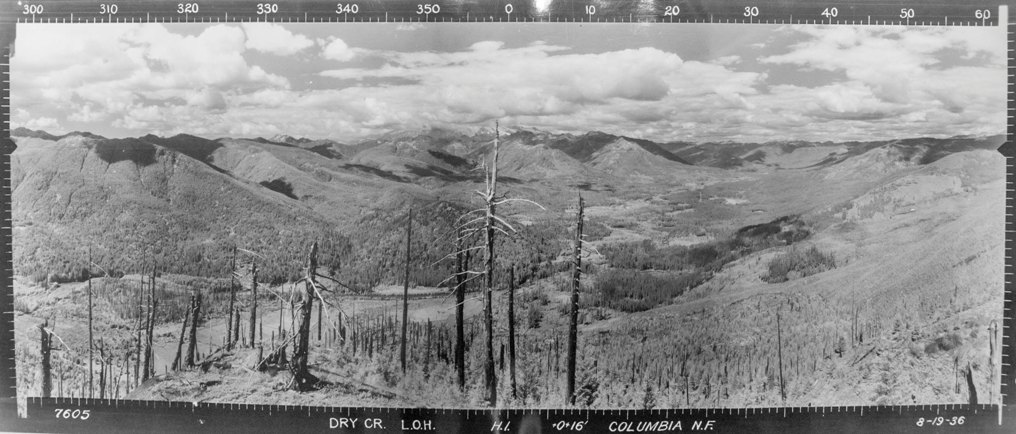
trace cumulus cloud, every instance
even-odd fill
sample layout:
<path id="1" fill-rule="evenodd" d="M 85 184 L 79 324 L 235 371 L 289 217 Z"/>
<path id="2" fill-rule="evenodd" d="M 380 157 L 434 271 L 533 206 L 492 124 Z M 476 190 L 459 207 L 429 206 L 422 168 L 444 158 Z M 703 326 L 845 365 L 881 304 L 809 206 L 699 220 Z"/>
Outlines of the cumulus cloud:
<path id="1" fill-rule="evenodd" d="M 291 32 L 279 24 L 259 22 L 257 23 L 243 23 L 242 27 L 247 37 L 246 48 L 261 52 L 283 56 L 295 54 L 313 46 L 314 42 L 309 38 L 301 34 Z"/>
<path id="2" fill-rule="evenodd" d="M 54 131 L 60 128 L 58 121 L 56 119 L 48 117 L 39 117 L 37 118 L 27 119 L 24 124 L 26 128 L 40 130 L 50 131 Z"/>
<path id="3" fill-rule="evenodd" d="M 378 127 L 417 123 L 484 124 L 494 119 L 558 130 L 586 131 L 597 129 L 629 134 L 647 126 L 639 123 L 663 123 L 656 129 L 672 135 L 679 129 L 669 126 L 672 119 L 700 115 L 687 109 L 693 107 L 714 111 L 747 107 L 750 103 L 744 97 L 758 93 L 757 86 L 766 75 L 754 72 L 739 72 L 717 63 L 684 60 L 678 54 L 651 47 L 634 48 L 596 53 L 574 53 L 567 47 L 535 42 L 524 46 L 508 47 L 501 41 L 477 41 L 461 51 L 443 52 L 371 52 L 370 56 L 382 59 L 384 64 L 373 68 L 355 67 L 322 71 L 322 76 L 364 83 L 333 93 L 320 93 L 302 102 L 326 101 L 320 107 L 342 107 L 353 119 Z"/>
<path id="4" fill-rule="evenodd" d="M 327 41 L 323 40 L 318 42 L 323 46 L 322 52 L 322 56 L 326 59 L 344 62 L 352 60 L 357 53 L 345 43 L 342 39 L 333 38 Z"/>
<path id="5" fill-rule="evenodd" d="M 836 120 L 859 121 L 879 120 L 879 123 L 856 123 L 851 127 L 864 129 L 871 138 L 881 134 L 891 136 L 922 134 L 943 122 L 957 127 L 952 134 L 995 134 L 1001 132 L 1004 124 L 1004 102 L 1002 90 L 1005 86 L 1004 49 L 1000 34 L 993 35 L 983 28 L 932 28 L 910 29 L 854 27 L 808 27 L 785 28 L 803 39 L 784 52 L 759 59 L 763 64 L 792 65 L 807 70 L 840 73 L 846 78 L 837 82 L 809 88 L 794 86 L 775 86 L 761 104 L 773 113 L 799 118 L 805 117 L 820 121 Z"/>
<path id="6" fill-rule="evenodd" d="M 530 41 L 471 39 L 453 50 L 394 51 L 354 45 L 353 40 L 280 25 L 212 25 L 191 33 L 149 24 L 96 26 L 92 29 L 31 26 L 20 27 L 12 87 L 14 125 L 111 125 L 130 134 L 191 132 L 199 134 L 240 136 L 284 134 L 351 139 L 402 128 L 430 125 L 488 126 L 496 118 L 504 124 L 574 132 L 597 130 L 661 140 L 857 140 L 925 135 L 998 134 L 1004 126 L 1005 34 L 988 28 L 865 28 L 809 26 L 774 28 L 761 57 L 751 48 L 718 50 L 723 57 L 690 59 L 662 44 L 598 51 L 561 45 L 553 35 L 538 33 Z M 298 67 L 252 64 L 250 52 L 291 55 L 314 50 L 319 55 L 303 57 Z"/>
<path id="7" fill-rule="evenodd" d="M 163 128 L 181 119 L 164 115 L 165 107 L 182 106 L 189 110 L 221 111 L 226 109 L 226 94 L 266 88 L 288 88 L 288 80 L 247 62 L 243 54 L 249 40 L 240 26 L 212 25 L 193 35 L 176 33 L 159 24 L 103 24 L 79 28 L 26 25 L 19 27 L 17 54 L 12 61 L 12 104 L 25 107 L 44 107 L 48 116 L 58 115 L 71 121 L 105 123 L 139 130 Z"/>

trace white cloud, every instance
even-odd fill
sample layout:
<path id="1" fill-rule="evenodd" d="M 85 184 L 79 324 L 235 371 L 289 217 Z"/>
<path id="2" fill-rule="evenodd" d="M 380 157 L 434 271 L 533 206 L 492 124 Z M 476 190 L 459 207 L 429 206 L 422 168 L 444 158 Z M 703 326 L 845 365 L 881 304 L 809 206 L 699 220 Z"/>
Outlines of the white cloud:
<path id="1" fill-rule="evenodd" d="M 674 119 L 693 117 L 711 122 L 721 116 L 708 117 L 698 110 L 718 111 L 748 107 L 746 96 L 758 93 L 756 87 L 765 75 L 749 72 L 737 72 L 721 65 L 681 59 L 677 54 L 650 47 L 587 54 L 567 53 L 568 48 L 538 43 L 508 49 L 501 41 L 480 41 L 459 52 L 375 52 L 370 55 L 384 59 L 386 64 L 376 68 L 348 68 L 323 71 L 322 76 L 367 82 L 382 80 L 380 85 L 362 85 L 331 93 L 318 93 L 302 102 L 355 115 L 351 118 L 378 128 L 418 124 L 485 124 L 496 118 L 505 122 L 562 130 L 586 131 L 597 129 L 629 134 L 649 123 L 659 123 L 658 131 L 669 131 L 668 136 L 679 130 L 670 126 Z"/>
<path id="2" fill-rule="evenodd" d="M 243 23 L 242 27 L 247 37 L 246 48 L 262 52 L 283 56 L 295 54 L 313 46 L 314 42 L 309 38 L 301 34 L 291 32 L 279 24 L 258 22 L 260 23 Z"/>
<path id="3" fill-rule="evenodd" d="M 38 130 L 53 131 L 59 128 L 59 124 L 57 120 L 53 118 L 47 117 L 39 117 L 26 120 L 24 124 L 26 128 Z"/>
<path id="4" fill-rule="evenodd" d="M 750 50 L 726 50 L 723 57 L 707 61 L 683 59 L 678 53 L 652 47 L 593 52 L 536 41 L 520 47 L 517 40 L 469 40 L 459 51 L 383 51 L 351 46 L 345 40 L 304 31 L 314 40 L 276 24 L 264 26 L 212 25 L 187 34 L 161 25 L 102 25 L 94 28 L 19 26 L 18 51 L 13 66 L 14 125 L 49 124 L 76 129 L 73 122 L 110 125 L 133 134 L 182 132 L 240 136 L 285 134 L 352 139 L 393 129 L 429 125 L 487 126 L 498 118 L 505 124 L 575 132 L 597 130 L 664 140 L 849 140 L 923 135 L 996 134 L 1004 127 L 1004 34 L 988 28 L 953 28 L 861 29 L 845 27 L 798 26 L 773 30 L 784 33 L 767 39 L 764 58 L 752 59 Z M 315 43 L 320 55 L 307 57 L 296 67 L 280 63 L 267 71 L 244 57 L 254 51 L 286 55 L 308 50 Z M 806 83 L 794 83 L 794 77 L 813 74 Z M 278 40 L 256 40 L 281 30 Z"/>
<path id="5" fill-rule="evenodd" d="M 318 41 L 323 46 L 322 55 L 325 59 L 334 60 L 344 62 L 352 60 L 356 55 L 355 51 L 348 46 L 342 39 L 334 38 L 328 41 Z"/>
<path id="6" fill-rule="evenodd" d="M 180 119 L 167 116 L 145 116 L 144 113 L 161 113 L 161 106 L 183 106 L 192 111 L 223 111 L 226 107 L 224 94 L 245 92 L 256 89 L 289 87 L 288 80 L 247 62 L 243 55 L 248 40 L 239 26 L 211 25 L 194 35 L 181 35 L 160 24 L 122 24 L 88 25 L 72 26 L 19 25 L 17 53 L 12 62 L 12 104 L 30 109 L 33 115 L 54 117 L 82 123 L 119 121 L 118 125 L 138 129 L 166 128 Z"/>
<path id="7" fill-rule="evenodd" d="M 757 100 L 773 115 L 810 118 L 817 121 L 839 120 L 847 122 L 877 120 L 873 123 L 854 122 L 855 132 L 862 131 L 870 137 L 921 135 L 947 124 L 956 126 L 948 135 L 969 134 L 998 134 L 1004 126 L 1004 94 L 1000 90 L 1005 88 L 1004 45 L 1001 31 L 994 34 L 987 28 L 930 28 L 908 29 L 848 27 L 844 26 L 824 27 L 805 26 L 785 29 L 805 38 L 784 53 L 761 58 L 761 63 L 799 66 L 805 70 L 820 70 L 843 74 L 845 78 L 831 84 L 808 88 L 796 86 L 778 86 L 770 89 L 770 94 Z"/>

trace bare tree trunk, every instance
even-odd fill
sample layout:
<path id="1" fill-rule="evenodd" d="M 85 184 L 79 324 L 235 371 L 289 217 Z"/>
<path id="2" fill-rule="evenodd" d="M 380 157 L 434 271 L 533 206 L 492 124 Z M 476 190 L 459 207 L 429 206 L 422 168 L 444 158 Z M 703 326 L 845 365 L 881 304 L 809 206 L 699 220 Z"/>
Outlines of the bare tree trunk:
<path id="1" fill-rule="evenodd" d="M 575 391 L 577 340 L 577 328 L 579 293 L 581 270 L 581 261 L 584 203 L 581 195 L 579 195 L 578 208 L 578 215 L 573 260 L 572 293 L 571 292 L 568 344 L 566 390 L 566 402 L 573 405 L 575 401 L 574 395 Z"/>
<path id="2" fill-rule="evenodd" d="M 173 370 L 177 370 L 181 369 L 181 360 L 182 348 L 184 341 L 184 337 L 186 332 L 187 326 L 190 316 L 191 309 L 192 309 L 195 302 L 193 295 L 190 299 L 189 307 L 185 313 L 185 317 L 182 323 L 181 333 L 178 341 L 178 345 L 172 366 Z"/>
<path id="3" fill-rule="evenodd" d="M 126 353 L 115 378 L 115 383 L 114 398 L 119 400 L 120 396 L 120 389 L 121 377 L 123 377 L 127 367 L 127 363 L 129 359 L 129 349 L 127 353 Z M 125 395 L 127 392 L 127 388 L 125 384 Z"/>
<path id="4" fill-rule="evenodd" d="M 52 382 L 51 369 L 51 334 L 45 329 L 48 325 L 48 319 L 43 324 L 39 325 L 40 335 L 40 347 L 41 363 L 40 365 L 42 381 L 41 397 L 46 398 L 51 397 Z"/>
<path id="5" fill-rule="evenodd" d="M 512 399 L 517 398 L 516 371 L 515 320 L 514 303 L 515 281 L 515 268 L 513 263 L 509 270 L 508 314 L 508 330 L 509 340 L 508 344 L 509 350 L 509 368 Z"/>
<path id="6" fill-rule="evenodd" d="M 240 339 L 240 310 L 238 305 L 234 315 L 234 319 L 233 334 L 232 341 L 234 345 L 239 343 Z"/>
<path id="7" fill-rule="evenodd" d="M 191 367 L 195 366 L 195 355 L 197 343 L 197 329 L 199 324 L 201 304 L 202 304 L 202 295 L 199 290 L 194 296 L 194 302 L 191 307 L 191 327 L 189 335 L 189 340 L 187 353 L 185 362 L 187 367 Z"/>
<path id="8" fill-rule="evenodd" d="M 429 318 L 427 322 L 426 335 L 426 340 L 425 347 L 426 345 L 424 364 L 424 370 L 425 376 L 429 375 L 430 363 L 431 348 L 432 336 L 432 323 Z"/>
<path id="9" fill-rule="evenodd" d="M 686 373 L 685 377 L 685 383 L 686 407 L 690 408 L 690 382 L 689 377 Z"/>
<path id="10" fill-rule="evenodd" d="M 465 255 L 462 250 L 462 243 L 461 236 L 457 237 L 456 256 L 456 284 L 455 288 L 456 306 L 456 339 L 455 356 L 454 356 L 458 382 L 460 391 L 465 389 L 465 362 L 464 315 L 465 289 L 465 275 L 463 274 L 468 267 L 468 263 L 464 263 Z"/>
<path id="11" fill-rule="evenodd" d="M 251 266 L 252 280 L 251 310 L 250 317 L 250 347 L 253 348 L 255 340 L 255 329 L 257 318 L 257 269 L 256 262 L 252 262 Z"/>
<path id="12" fill-rule="evenodd" d="M 64 376 L 63 363 L 58 368 L 58 394 L 57 392 L 58 397 L 64 397 L 63 389 L 64 381 Z"/>
<path id="13" fill-rule="evenodd" d="M 485 237 L 486 247 L 486 287 L 484 293 L 484 318 L 486 338 L 485 386 L 486 398 L 491 406 L 496 406 L 497 395 L 496 390 L 497 384 L 494 366 L 493 341 L 492 295 L 494 286 L 494 267 L 495 263 L 494 240 L 495 230 L 497 169 L 499 148 L 499 135 L 496 129 L 496 133 L 487 200 Z"/>
<path id="14" fill-rule="evenodd" d="M 290 367 L 293 376 L 292 389 L 302 392 L 310 390 L 319 380 L 315 377 L 308 372 L 309 338 L 313 308 L 313 301 L 317 290 L 316 286 L 315 275 L 317 267 L 317 259 L 318 245 L 316 241 L 312 244 L 309 256 L 305 279 L 306 290 L 301 308 L 301 315 L 296 346 Z"/>
<path id="15" fill-rule="evenodd" d="M 992 321 L 988 328 L 989 332 L 989 382 L 988 386 L 989 394 L 989 404 L 993 404 L 995 387 L 994 388 L 995 378 L 995 362 L 997 347 L 997 331 L 998 327 L 996 321 Z"/>
<path id="16" fill-rule="evenodd" d="M 969 361 L 966 371 L 966 379 L 968 388 L 969 396 L 969 405 L 976 405 L 978 402 L 976 387 L 974 381 L 973 373 L 972 368 Z"/>
<path id="17" fill-rule="evenodd" d="M 778 352 L 779 374 L 780 387 L 781 399 L 785 404 L 786 398 L 785 386 L 783 374 L 782 353 L 782 342 L 781 335 L 780 316 L 779 311 L 777 311 L 776 319 L 777 317 Z"/>
<path id="18" fill-rule="evenodd" d="M 140 281 L 141 289 L 143 294 L 142 297 L 147 298 L 145 307 L 144 322 L 144 328 L 141 334 L 143 341 L 144 352 L 142 370 L 141 368 L 142 382 L 149 378 L 149 372 L 148 368 L 150 360 L 150 344 L 148 341 L 148 333 L 151 323 L 151 303 L 150 294 L 146 289 L 144 282 L 144 277 L 145 271 L 142 269 Z"/>
<path id="19" fill-rule="evenodd" d="M 229 315 L 227 323 L 226 346 L 227 350 L 232 348 L 232 342 L 234 334 L 233 326 L 234 322 L 234 310 L 236 287 L 236 260 L 237 248 L 234 246 L 233 248 L 230 273 L 231 277 L 230 290 Z"/>
<path id="20" fill-rule="evenodd" d="M 100 362 L 99 391 L 99 399 L 105 399 L 106 381 L 106 364 L 104 350 L 104 345 L 102 339 L 100 339 L 99 351 L 100 355 Z"/>
<path id="21" fill-rule="evenodd" d="M 156 270 L 154 265 L 153 265 L 150 283 L 150 307 L 148 317 L 148 323 L 146 340 L 145 369 L 143 378 L 147 380 L 150 376 L 154 374 L 154 366 L 152 358 L 153 354 L 153 336 L 155 321 L 155 317 L 157 306 L 157 300 L 155 296 L 155 284 Z"/>
<path id="22" fill-rule="evenodd" d="M 317 337 L 318 341 L 322 341 L 322 334 L 323 312 L 323 303 L 318 303 L 318 314 L 317 333 Z"/>
<path id="23" fill-rule="evenodd" d="M 402 317 L 401 342 L 400 351 L 400 359 L 402 371 L 405 374 L 407 365 L 406 356 L 406 338 L 408 322 L 408 293 L 409 283 L 410 265 L 412 225 L 412 209 L 410 207 L 407 220 L 406 245 L 405 273 L 404 278 L 404 287 Z"/>
<path id="24" fill-rule="evenodd" d="M 93 398 L 93 389 L 94 359 L 93 321 L 93 304 L 92 285 L 90 273 L 89 272 L 88 283 L 88 319 L 89 353 L 89 398 Z M 88 259 L 89 263 L 89 270 L 91 263 L 91 248 L 89 248 L 89 255 Z"/>
<path id="25" fill-rule="evenodd" d="M 136 388 L 140 382 L 140 362 L 142 357 L 141 354 L 141 331 L 140 326 L 135 337 L 135 343 L 134 376 L 134 384 Z"/>

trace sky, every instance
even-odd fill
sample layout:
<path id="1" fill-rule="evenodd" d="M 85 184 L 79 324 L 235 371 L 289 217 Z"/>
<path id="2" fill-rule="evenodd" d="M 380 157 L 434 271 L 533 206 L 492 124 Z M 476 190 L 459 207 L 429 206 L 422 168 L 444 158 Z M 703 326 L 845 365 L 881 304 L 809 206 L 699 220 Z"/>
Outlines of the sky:
<path id="1" fill-rule="evenodd" d="M 720 141 L 753 142 L 788 140 L 831 141 L 1002 134 L 1005 127 L 1005 33 L 1001 27 L 915 27 L 786 25 L 485 23 L 397 24 L 230 23 L 223 24 L 19 24 L 11 72 L 12 125 L 58 133 L 86 131 L 110 137 L 188 133 L 212 138 L 287 135 L 350 142 L 396 130 L 441 127 L 468 129 L 490 128 L 497 119 L 503 126 L 575 133 L 597 131 L 661 141 Z"/>

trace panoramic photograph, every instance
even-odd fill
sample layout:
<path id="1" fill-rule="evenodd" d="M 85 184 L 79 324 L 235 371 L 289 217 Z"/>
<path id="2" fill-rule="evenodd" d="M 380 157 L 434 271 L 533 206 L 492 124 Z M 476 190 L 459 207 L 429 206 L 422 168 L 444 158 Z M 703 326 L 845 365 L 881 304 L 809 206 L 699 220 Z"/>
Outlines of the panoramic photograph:
<path id="1" fill-rule="evenodd" d="M 1005 159 L 996 150 L 1004 142 L 1006 70 L 1004 27 L 867 27 L 804 25 L 728 25 L 402 24 L 350 25 L 232 23 L 19 25 L 11 66 L 13 261 L 18 396 L 292 405 L 457 408 L 688 408 L 999 403 L 1000 329 L 1002 319 Z"/>

